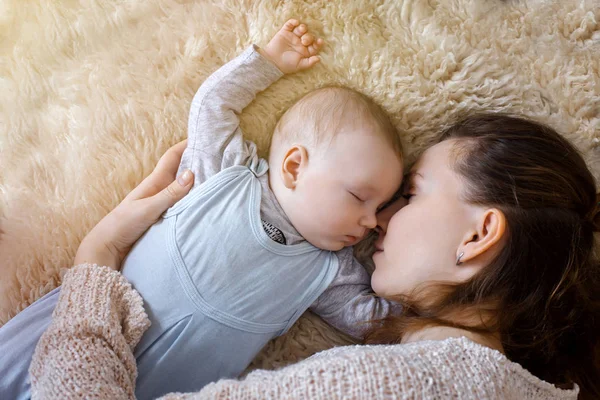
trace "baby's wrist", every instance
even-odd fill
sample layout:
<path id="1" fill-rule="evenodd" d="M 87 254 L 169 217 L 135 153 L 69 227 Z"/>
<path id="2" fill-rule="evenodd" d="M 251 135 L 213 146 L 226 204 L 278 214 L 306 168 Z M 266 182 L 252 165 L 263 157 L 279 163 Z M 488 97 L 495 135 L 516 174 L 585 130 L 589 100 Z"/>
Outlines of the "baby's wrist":
<path id="1" fill-rule="evenodd" d="M 257 50 L 260 55 L 275 66 L 281 71 L 281 69 L 274 56 L 269 51 L 257 46 Z"/>

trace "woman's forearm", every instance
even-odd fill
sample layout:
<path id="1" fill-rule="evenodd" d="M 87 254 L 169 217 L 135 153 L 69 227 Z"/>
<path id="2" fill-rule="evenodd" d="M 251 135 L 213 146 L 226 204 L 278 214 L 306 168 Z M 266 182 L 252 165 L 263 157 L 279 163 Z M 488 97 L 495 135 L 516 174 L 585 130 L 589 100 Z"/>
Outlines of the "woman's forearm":
<path id="1" fill-rule="evenodd" d="M 135 381 L 137 376 L 137 370 L 133 350 L 150 323 L 143 307 L 143 301 L 121 274 L 107 267 L 85 264 L 74 267 L 65 275 L 58 304 L 54 312 L 52 322 L 38 343 L 30 368 L 33 398 L 79 398 L 88 397 L 111 398 L 134 398 Z"/>

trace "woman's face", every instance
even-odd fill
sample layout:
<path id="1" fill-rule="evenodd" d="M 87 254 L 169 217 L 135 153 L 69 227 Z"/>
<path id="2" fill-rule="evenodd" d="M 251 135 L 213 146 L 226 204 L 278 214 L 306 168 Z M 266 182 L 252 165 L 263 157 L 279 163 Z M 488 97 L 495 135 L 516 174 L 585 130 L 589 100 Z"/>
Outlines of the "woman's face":
<path id="1" fill-rule="evenodd" d="M 376 244 L 377 251 L 373 256 L 375 267 L 372 277 L 372 287 L 377 294 L 385 296 L 410 293 L 421 284 L 433 281 L 458 282 L 469 278 L 456 263 L 459 247 L 471 230 L 474 220 L 473 206 L 466 203 L 461 198 L 464 183 L 451 167 L 451 153 L 454 140 L 447 140 L 427 149 L 415 164 L 405 179 L 403 197 L 387 208 L 378 213 L 377 218 L 380 234 Z"/>

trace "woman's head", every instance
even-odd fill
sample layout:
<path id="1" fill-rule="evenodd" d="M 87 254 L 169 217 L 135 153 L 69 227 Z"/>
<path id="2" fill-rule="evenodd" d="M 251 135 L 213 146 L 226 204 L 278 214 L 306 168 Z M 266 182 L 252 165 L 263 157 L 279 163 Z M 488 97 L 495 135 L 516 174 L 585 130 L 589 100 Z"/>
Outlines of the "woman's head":
<path id="1" fill-rule="evenodd" d="M 409 202 L 388 220 L 385 210 L 380 216 L 380 227 L 385 233 L 376 245 L 384 251 L 374 254 L 373 287 L 382 295 L 400 295 L 406 311 L 400 319 L 388 321 L 387 326 L 405 331 L 431 323 L 441 323 L 499 335 L 508 356 L 539 376 L 557 383 L 573 380 L 584 384 L 595 376 L 592 363 L 574 362 L 579 356 L 588 359 L 598 340 L 598 301 L 599 267 L 592 259 L 594 222 L 597 206 L 595 181 L 577 150 L 552 129 L 524 119 L 492 114 L 467 117 L 443 133 L 440 142 L 425 152 L 412 169 L 411 180 L 404 186 Z M 452 317 L 467 310 L 487 313 L 483 319 L 455 321 Z M 388 341 L 392 331 L 381 330 L 370 339 Z"/>
<path id="2" fill-rule="evenodd" d="M 431 281 L 460 282 L 468 280 L 485 265 L 489 264 L 491 258 L 505 242 L 505 219 L 503 213 L 489 204 L 472 203 L 466 196 L 465 189 L 468 181 L 455 170 L 460 140 L 450 139 L 436 144 L 425 152 L 406 175 L 403 187 L 402 199 L 380 213 L 378 220 L 381 231 L 373 258 L 376 268 L 372 277 L 372 286 L 379 295 L 387 296 L 400 294 L 409 295 Z"/>

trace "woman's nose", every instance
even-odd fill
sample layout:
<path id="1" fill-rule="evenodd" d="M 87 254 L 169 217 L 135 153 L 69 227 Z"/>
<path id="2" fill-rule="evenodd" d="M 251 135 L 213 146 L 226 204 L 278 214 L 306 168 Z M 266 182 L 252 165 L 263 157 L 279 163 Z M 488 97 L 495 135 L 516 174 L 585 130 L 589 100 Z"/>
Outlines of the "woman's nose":
<path id="1" fill-rule="evenodd" d="M 377 225 L 375 229 L 377 233 L 386 233 L 388 226 L 389 222 L 396 212 L 403 208 L 407 203 L 407 199 L 401 197 L 395 201 L 387 207 L 380 211 L 377 215 Z"/>

